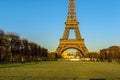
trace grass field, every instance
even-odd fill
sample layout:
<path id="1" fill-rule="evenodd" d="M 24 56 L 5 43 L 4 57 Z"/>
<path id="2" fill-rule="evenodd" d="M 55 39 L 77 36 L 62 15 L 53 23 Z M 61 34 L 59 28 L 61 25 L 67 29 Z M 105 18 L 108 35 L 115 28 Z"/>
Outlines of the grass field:
<path id="1" fill-rule="evenodd" d="M 120 64 L 116 63 L 99 62 L 73 62 L 61 61 L 56 61 L 54 62 L 38 62 L 37 64 L 33 62 L 34 63 L 29 63 L 19 64 L 21 63 L 13 64 L 0 64 L 0 80 L 89 80 L 91 78 L 105 78 L 107 80 L 120 80 Z"/>

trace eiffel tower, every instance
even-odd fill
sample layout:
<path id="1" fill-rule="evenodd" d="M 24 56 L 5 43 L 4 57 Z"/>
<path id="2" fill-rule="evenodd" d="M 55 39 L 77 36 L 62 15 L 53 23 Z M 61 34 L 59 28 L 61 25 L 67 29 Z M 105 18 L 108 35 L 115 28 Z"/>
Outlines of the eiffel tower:
<path id="1" fill-rule="evenodd" d="M 88 52 L 88 49 L 86 47 L 84 43 L 84 38 L 83 40 L 80 34 L 79 27 L 78 26 L 79 22 L 77 21 L 76 14 L 75 0 L 69 0 L 69 5 L 68 9 L 69 7 L 68 12 L 67 21 L 65 23 L 66 26 L 64 32 L 62 39 L 60 39 L 58 47 L 56 50 L 56 52 L 59 58 L 61 56 L 62 52 L 63 52 L 68 49 L 75 49 L 81 52 L 81 53 L 84 57 Z M 75 39 L 69 39 L 69 34 L 70 30 L 74 30 L 75 35 Z"/>

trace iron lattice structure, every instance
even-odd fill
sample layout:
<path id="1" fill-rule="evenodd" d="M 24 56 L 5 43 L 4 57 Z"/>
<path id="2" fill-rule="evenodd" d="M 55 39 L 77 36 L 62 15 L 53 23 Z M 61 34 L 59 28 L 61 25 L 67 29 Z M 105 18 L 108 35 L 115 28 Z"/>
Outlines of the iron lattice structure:
<path id="1" fill-rule="evenodd" d="M 61 53 L 67 49 L 73 48 L 76 49 L 81 52 L 84 57 L 87 53 L 88 55 L 88 50 L 85 45 L 84 43 L 84 39 L 82 39 L 79 29 L 78 24 L 79 26 L 79 22 L 77 21 L 76 14 L 75 0 L 69 0 L 69 5 L 68 12 L 67 21 L 65 23 L 66 26 L 64 32 L 62 39 L 61 38 L 57 49 L 56 50 L 56 54 L 57 52 L 58 56 L 61 56 Z M 75 39 L 69 39 L 69 33 L 71 29 L 73 29 L 75 34 Z"/>

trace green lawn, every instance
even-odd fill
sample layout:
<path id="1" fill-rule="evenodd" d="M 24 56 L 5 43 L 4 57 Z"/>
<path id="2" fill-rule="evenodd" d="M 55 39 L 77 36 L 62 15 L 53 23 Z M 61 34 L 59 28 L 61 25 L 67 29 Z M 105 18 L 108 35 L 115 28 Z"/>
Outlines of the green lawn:
<path id="1" fill-rule="evenodd" d="M 99 62 L 74 62 L 60 61 L 57 61 L 53 62 L 38 62 L 37 64 L 33 63 L 29 63 L 19 64 L 21 63 L 13 64 L 0 64 L 0 80 L 89 80 L 91 78 L 106 78 L 106 80 L 120 80 L 120 64 L 116 63 Z"/>

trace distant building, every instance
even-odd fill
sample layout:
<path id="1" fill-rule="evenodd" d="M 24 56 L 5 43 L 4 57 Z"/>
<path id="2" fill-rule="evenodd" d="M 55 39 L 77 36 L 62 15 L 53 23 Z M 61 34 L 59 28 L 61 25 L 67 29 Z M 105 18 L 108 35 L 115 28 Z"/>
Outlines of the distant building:
<path id="1" fill-rule="evenodd" d="M 62 54 L 62 58 L 65 59 L 70 59 L 76 57 L 74 55 L 69 53 L 66 51 L 65 50 Z"/>
<path id="2" fill-rule="evenodd" d="M 62 58 L 65 59 L 69 60 L 72 59 L 79 59 L 80 57 L 76 55 L 76 51 L 75 53 L 69 53 L 66 51 L 65 50 L 62 54 Z"/>

